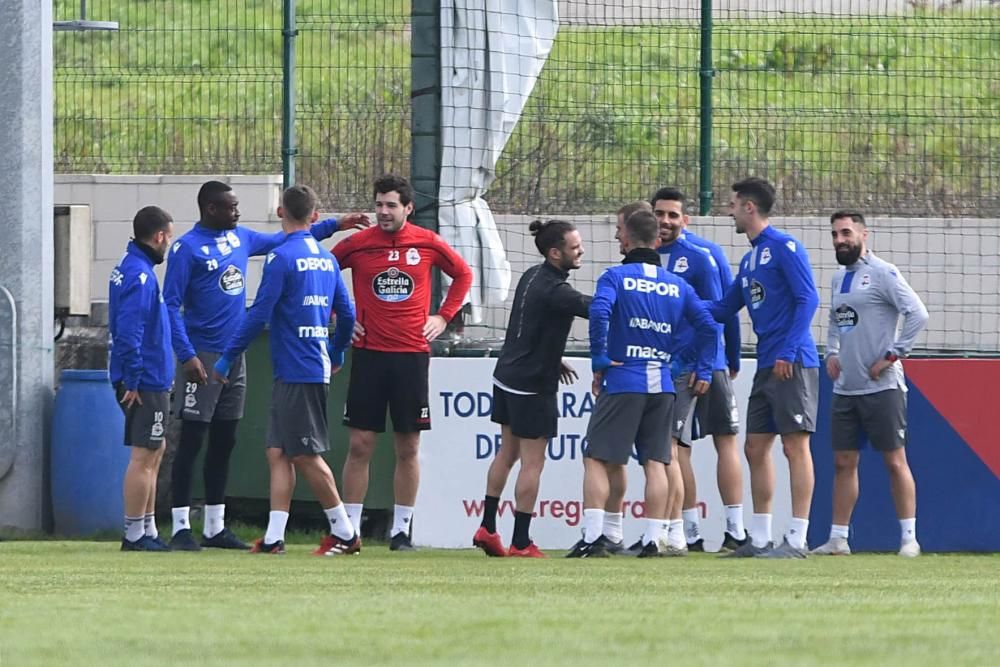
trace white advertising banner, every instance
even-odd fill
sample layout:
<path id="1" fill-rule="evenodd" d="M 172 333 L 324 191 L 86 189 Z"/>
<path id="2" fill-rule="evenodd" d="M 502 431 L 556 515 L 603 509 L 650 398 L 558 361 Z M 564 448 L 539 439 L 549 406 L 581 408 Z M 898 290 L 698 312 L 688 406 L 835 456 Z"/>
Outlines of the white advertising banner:
<path id="1" fill-rule="evenodd" d="M 442 548 L 468 548 L 481 519 L 487 470 L 501 442 L 499 426 L 491 421 L 492 375 L 496 360 L 489 358 L 433 358 L 430 362 L 430 382 L 432 430 L 423 435 L 420 454 L 421 478 L 412 538 L 417 545 Z M 572 386 L 559 385 L 559 435 L 550 441 L 531 528 L 532 538 L 541 549 L 569 548 L 581 537 L 583 456 L 588 421 L 594 407 L 588 359 L 568 359 L 580 376 Z M 720 545 L 726 522 L 716 483 L 716 456 L 710 437 L 695 442 L 693 456 L 706 550 L 715 551 Z M 628 468 L 629 486 L 625 502 L 625 539 L 628 544 L 639 538 L 643 529 L 643 472 L 634 459 Z M 781 535 L 791 515 L 787 463 L 781 452 L 780 438 L 775 445 L 776 491 L 773 508 L 775 537 Z M 515 465 L 501 499 L 497 525 L 504 542 L 509 543 L 513 530 Z M 741 373 L 734 382 L 742 424 L 739 439 L 742 448 L 746 406 L 757 361 L 744 359 Z M 752 514 L 749 474 L 744 460 L 744 514 L 748 525 Z"/>

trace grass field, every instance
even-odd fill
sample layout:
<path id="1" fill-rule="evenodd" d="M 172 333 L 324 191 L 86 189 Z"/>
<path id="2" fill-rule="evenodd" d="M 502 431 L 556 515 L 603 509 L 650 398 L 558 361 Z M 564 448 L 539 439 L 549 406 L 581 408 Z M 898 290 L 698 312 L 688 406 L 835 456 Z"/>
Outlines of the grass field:
<path id="1" fill-rule="evenodd" d="M 194 554 L 122 554 L 111 542 L 0 542 L 0 665 L 109 664 L 416 664 L 433 663 L 501 665 L 645 663 L 649 664 L 890 665 L 995 665 L 1000 652 L 999 556 L 927 555 L 913 561 L 882 554 L 788 561 L 721 561 L 708 554 L 680 559 L 571 561 L 554 552 L 548 561 L 488 559 L 477 551 L 426 551 L 396 555 L 383 546 L 367 546 L 359 557 L 318 559 L 309 555 L 312 543 L 291 544 L 285 557 L 213 552 Z"/>

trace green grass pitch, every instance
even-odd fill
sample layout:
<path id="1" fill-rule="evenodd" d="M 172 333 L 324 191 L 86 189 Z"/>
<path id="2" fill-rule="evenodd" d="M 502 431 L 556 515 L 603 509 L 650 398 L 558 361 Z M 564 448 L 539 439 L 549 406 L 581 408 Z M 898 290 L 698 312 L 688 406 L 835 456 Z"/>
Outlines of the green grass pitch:
<path id="1" fill-rule="evenodd" d="M 12 541 L 0 543 L 0 665 L 183 664 L 479 664 L 483 665 L 616 664 L 637 660 L 647 664 L 988 665 L 1000 658 L 1000 555 L 927 555 L 911 561 L 888 555 L 812 558 L 806 561 L 721 561 L 710 554 L 668 559 L 567 560 L 555 551 L 548 560 L 489 559 L 477 551 L 424 550 L 411 554 L 390 553 L 384 545 L 368 545 L 358 557 L 318 558 L 309 555 L 314 543 L 299 540 L 284 557 L 222 552 L 159 554 L 120 553 L 113 542 Z"/>

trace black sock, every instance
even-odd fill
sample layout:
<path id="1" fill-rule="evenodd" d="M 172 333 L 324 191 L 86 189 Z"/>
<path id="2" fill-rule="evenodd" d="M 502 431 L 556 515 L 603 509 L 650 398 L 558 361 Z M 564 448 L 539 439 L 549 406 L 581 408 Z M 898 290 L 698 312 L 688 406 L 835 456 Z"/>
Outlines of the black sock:
<path id="1" fill-rule="evenodd" d="M 516 549 L 525 549 L 531 542 L 529 535 L 530 523 L 532 518 L 532 514 L 528 512 L 515 512 L 515 520 L 512 544 Z"/>
<path id="2" fill-rule="evenodd" d="M 205 433 L 209 427 L 207 423 L 184 420 L 182 424 L 180 438 L 171 469 L 171 487 L 172 507 L 189 507 L 191 503 L 191 485 L 195 461 L 203 442 Z"/>
<path id="3" fill-rule="evenodd" d="M 488 531 L 492 533 L 496 533 L 496 517 L 500 499 L 499 497 L 486 495 L 485 497 L 483 518 L 481 524 Z"/>
<path id="4" fill-rule="evenodd" d="M 231 454 L 236 444 L 236 432 L 239 420 L 221 420 L 212 422 L 210 426 L 208 447 L 205 456 L 204 469 L 205 505 L 217 505 L 225 503 L 229 463 Z"/>

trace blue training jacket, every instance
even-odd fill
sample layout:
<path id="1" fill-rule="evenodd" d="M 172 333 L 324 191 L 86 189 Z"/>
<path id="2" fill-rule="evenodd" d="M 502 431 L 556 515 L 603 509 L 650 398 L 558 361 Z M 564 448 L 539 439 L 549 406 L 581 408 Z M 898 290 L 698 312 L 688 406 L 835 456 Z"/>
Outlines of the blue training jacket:
<path id="1" fill-rule="evenodd" d="M 285 232 L 266 234 L 239 226 L 231 230 L 212 230 L 199 224 L 175 241 L 170 253 L 164 284 L 164 297 L 171 320 L 173 348 L 178 360 L 183 363 L 195 356 L 196 350 L 221 353 L 235 330 L 240 326 L 246 311 L 245 285 L 249 257 L 265 255 L 286 240 Z M 318 241 L 328 238 L 337 231 L 337 220 L 329 219 L 312 226 L 310 232 Z"/>
<path id="2" fill-rule="evenodd" d="M 673 274 L 683 279 L 690 285 L 701 300 L 712 302 L 721 298 L 722 290 L 719 273 L 714 260 L 707 249 L 699 247 L 681 237 L 669 245 L 658 248 L 663 267 Z M 689 325 L 682 323 L 679 333 L 678 352 L 673 362 L 673 370 L 678 373 L 687 373 L 694 370 L 697 360 L 697 351 L 694 342 L 694 329 Z M 716 326 L 718 332 L 716 350 L 713 359 L 713 370 L 726 370 L 726 364 L 722 335 L 722 325 Z"/>
<path id="3" fill-rule="evenodd" d="M 262 279 L 255 300 L 241 326 L 226 348 L 215 368 L 224 376 L 232 363 L 248 346 L 269 320 L 270 324 L 270 347 L 275 379 L 288 383 L 330 383 L 332 366 L 343 366 L 344 351 L 350 343 L 355 321 L 355 309 L 351 302 L 336 259 L 306 231 L 290 233 L 286 241 L 267 255 Z M 331 310 L 336 313 L 336 329 L 332 345 L 328 339 Z"/>
<path id="4" fill-rule="evenodd" d="M 728 258 L 723 249 L 715 243 L 686 230 L 681 237 L 695 245 L 707 249 L 715 262 L 719 273 L 722 295 L 726 292 L 733 282 L 733 278 L 730 267 Z M 731 371 L 739 371 L 741 362 L 741 328 L 738 314 L 734 314 L 723 325 L 725 356 L 728 367 Z"/>
<path id="5" fill-rule="evenodd" d="M 590 308 L 590 347 L 593 370 L 604 370 L 603 390 L 612 393 L 675 393 L 669 365 L 678 348 L 677 330 L 684 319 L 694 327 L 698 359 L 695 369 L 699 379 L 710 380 L 718 332 L 717 327 L 705 305 L 688 284 L 659 266 L 659 257 L 653 249 L 639 249 L 629 253 L 623 265 L 607 269 L 598 280 L 595 295 Z M 611 366 L 611 361 L 623 362 L 621 366 Z"/>
<path id="6" fill-rule="evenodd" d="M 158 392 L 169 391 L 172 387 L 175 368 L 170 344 L 171 330 L 166 307 L 154 271 L 154 262 L 148 253 L 134 241 L 130 241 L 123 257 L 109 277 L 109 374 L 112 383 L 122 382 L 127 390 Z"/>
<path id="7" fill-rule="evenodd" d="M 721 300 L 712 304 L 711 311 L 717 321 L 723 322 L 747 305 L 757 339 L 758 368 L 769 368 L 774 366 L 776 360 L 799 362 L 805 367 L 819 367 L 819 358 L 811 332 L 811 322 L 820 302 L 806 250 L 795 238 L 768 225 L 751 243 L 752 248 L 741 261 L 738 276 Z"/>

